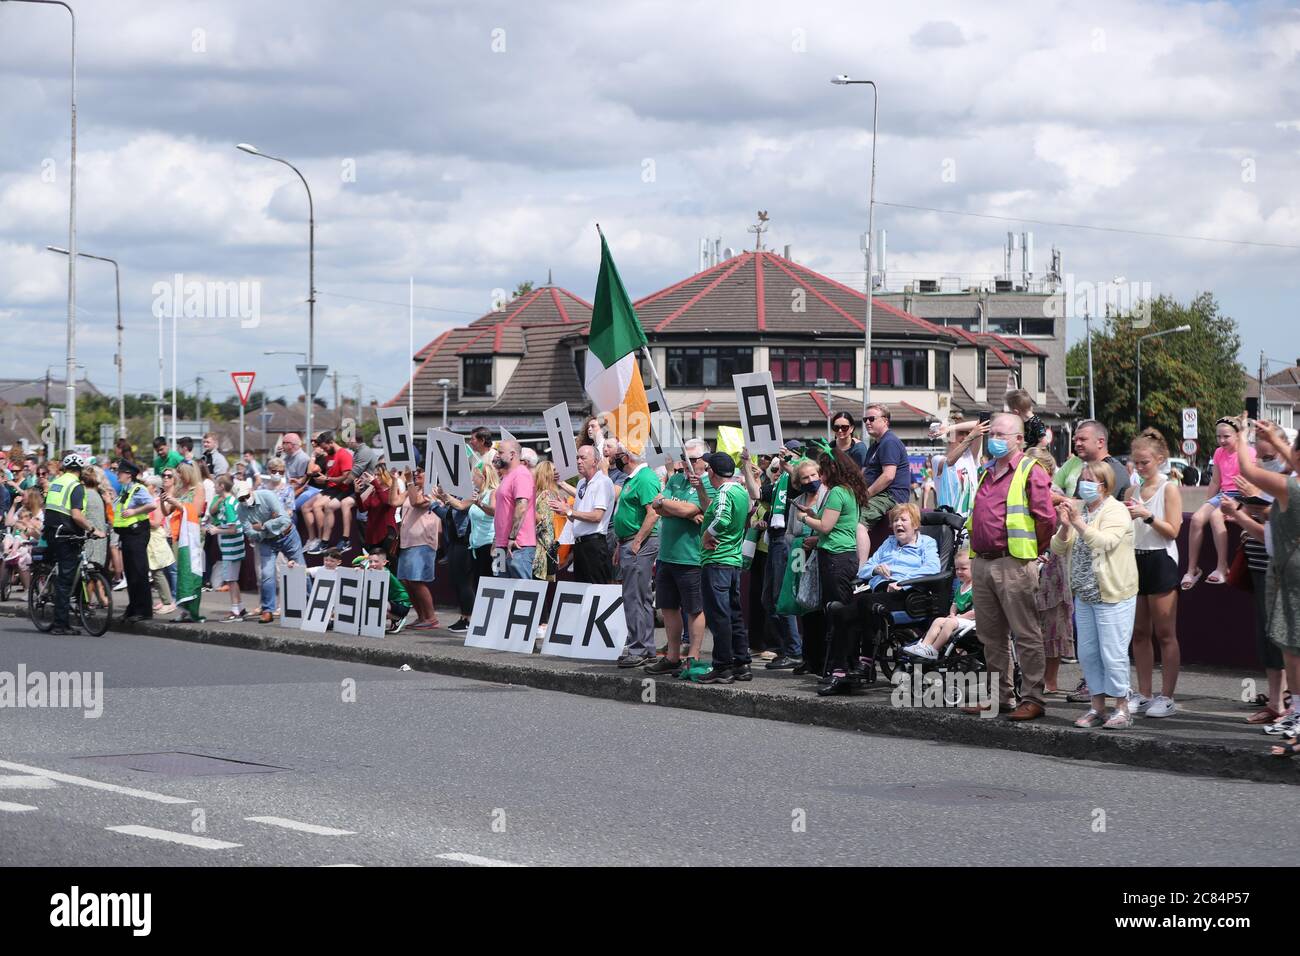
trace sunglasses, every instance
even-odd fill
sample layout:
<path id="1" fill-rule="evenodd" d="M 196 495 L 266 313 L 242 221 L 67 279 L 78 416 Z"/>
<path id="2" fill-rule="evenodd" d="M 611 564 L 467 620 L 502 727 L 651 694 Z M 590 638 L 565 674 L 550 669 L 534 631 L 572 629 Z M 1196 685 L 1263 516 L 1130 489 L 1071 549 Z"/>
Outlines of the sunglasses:
<path id="1" fill-rule="evenodd" d="M 700 461 L 707 456 L 701 455 L 699 456 L 688 456 L 688 460 L 692 462 Z"/>
<path id="2" fill-rule="evenodd" d="M 833 427 L 835 432 L 850 432 L 854 429 L 852 425 L 838 425 Z M 875 418 L 870 418 L 866 421 L 873 421 Z"/>
<path id="3" fill-rule="evenodd" d="M 868 424 L 872 423 L 877 420 L 880 416 L 865 416 L 863 420 Z"/>

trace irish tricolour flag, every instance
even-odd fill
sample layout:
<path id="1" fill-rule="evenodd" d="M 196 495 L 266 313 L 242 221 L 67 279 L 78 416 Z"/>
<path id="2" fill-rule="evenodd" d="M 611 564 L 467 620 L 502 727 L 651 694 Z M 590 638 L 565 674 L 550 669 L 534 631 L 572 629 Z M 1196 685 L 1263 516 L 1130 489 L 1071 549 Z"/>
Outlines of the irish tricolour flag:
<path id="1" fill-rule="evenodd" d="M 597 413 L 604 415 L 610 433 L 626 447 L 639 455 L 649 435 L 649 408 L 638 362 L 638 351 L 648 342 L 610 254 L 604 236 L 601 232 L 601 262 L 595 295 L 585 368 L 585 388 Z"/>

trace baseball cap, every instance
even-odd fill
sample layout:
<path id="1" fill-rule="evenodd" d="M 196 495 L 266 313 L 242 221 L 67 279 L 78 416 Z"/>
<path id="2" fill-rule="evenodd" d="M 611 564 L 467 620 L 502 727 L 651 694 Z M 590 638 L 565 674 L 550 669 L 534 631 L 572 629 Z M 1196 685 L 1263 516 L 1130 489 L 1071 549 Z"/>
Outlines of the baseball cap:
<path id="1" fill-rule="evenodd" d="M 251 481 L 242 479 L 234 482 L 232 488 L 232 493 L 236 499 L 241 500 L 251 495 L 253 490 Z"/>
<path id="2" fill-rule="evenodd" d="M 735 470 L 735 463 L 729 454 L 722 452 L 716 452 L 707 457 L 708 465 L 719 477 L 728 477 L 733 475 Z"/>

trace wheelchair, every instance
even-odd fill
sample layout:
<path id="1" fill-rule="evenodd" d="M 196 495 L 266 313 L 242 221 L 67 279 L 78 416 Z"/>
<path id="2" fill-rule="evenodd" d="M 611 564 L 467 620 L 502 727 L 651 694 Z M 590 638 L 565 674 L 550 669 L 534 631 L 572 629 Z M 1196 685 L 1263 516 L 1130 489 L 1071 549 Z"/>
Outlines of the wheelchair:
<path id="1" fill-rule="evenodd" d="M 923 512 L 920 532 L 936 540 L 941 570 L 939 574 L 907 580 L 904 592 L 895 597 L 893 608 L 883 599 L 871 608 L 876 619 L 875 640 L 870 655 L 859 657 L 859 670 L 855 673 L 859 684 L 875 684 L 878 674 L 891 684 L 898 671 L 905 672 L 915 687 L 918 667 L 922 675 L 933 672 L 979 673 L 987 669 L 984 651 L 974 627 L 950 640 L 940 652 L 937 660 L 917 658 L 903 652 L 903 648 L 924 638 L 933 620 L 948 616 L 953 597 L 955 557 L 964 540 L 965 518 L 947 510 Z M 1019 664 L 1015 662 L 1013 676 L 1014 690 L 1018 696 L 1022 688 Z M 855 593 L 865 589 L 862 584 Z"/>

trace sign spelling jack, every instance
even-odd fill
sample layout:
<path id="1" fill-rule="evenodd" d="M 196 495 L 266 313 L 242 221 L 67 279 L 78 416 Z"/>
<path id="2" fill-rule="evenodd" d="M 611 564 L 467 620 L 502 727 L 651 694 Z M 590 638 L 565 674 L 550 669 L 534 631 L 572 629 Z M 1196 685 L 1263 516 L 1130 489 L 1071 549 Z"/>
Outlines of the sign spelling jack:
<path id="1" fill-rule="evenodd" d="M 571 582 L 560 582 L 550 606 L 550 620 L 542 653 L 591 660 L 616 660 L 621 654 L 628 634 L 620 585 L 590 585 Z M 520 579 L 482 578 L 480 582 L 464 646 L 531 654 L 545 598 L 546 582 Z"/>

